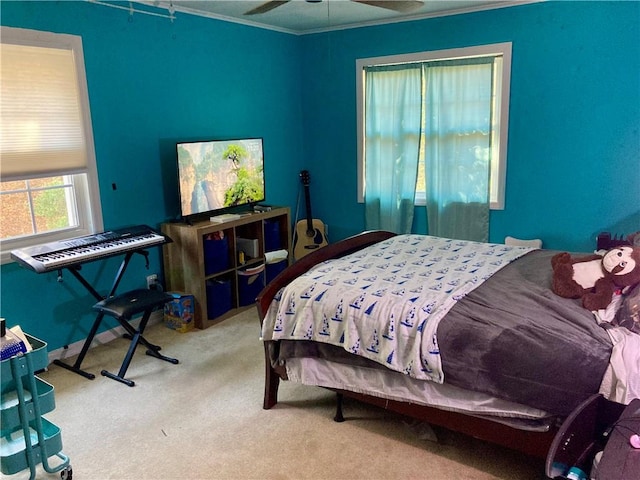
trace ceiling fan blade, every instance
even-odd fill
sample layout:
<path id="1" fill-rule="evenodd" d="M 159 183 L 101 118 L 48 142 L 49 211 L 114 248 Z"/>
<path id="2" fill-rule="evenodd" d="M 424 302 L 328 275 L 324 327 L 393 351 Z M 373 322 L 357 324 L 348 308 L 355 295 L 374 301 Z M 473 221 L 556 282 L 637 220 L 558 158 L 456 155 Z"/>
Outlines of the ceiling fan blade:
<path id="1" fill-rule="evenodd" d="M 278 1 L 272 0 L 274 1 L 269 1 L 244 13 L 244 15 L 249 15 L 260 14 L 265 13 L 276 8 L 289 2 L 291 0 Z"/>
<path id="2" fill-rule="evenodd" d="M 387 1 L 381 0 L 378 1 L 374 0 L 351 0 L 355 2 L 387 9 L 399 12 L 406 13 L 419 8 L 424 5 L 424 1 L 416 0 L 392 0 L 394 1 L 386 0 Z"/>

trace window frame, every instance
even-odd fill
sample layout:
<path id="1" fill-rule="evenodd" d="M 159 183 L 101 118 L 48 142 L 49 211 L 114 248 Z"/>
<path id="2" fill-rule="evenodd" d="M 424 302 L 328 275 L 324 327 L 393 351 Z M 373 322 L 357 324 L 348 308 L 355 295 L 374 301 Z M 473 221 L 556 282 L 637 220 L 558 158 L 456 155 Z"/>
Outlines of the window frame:
<path id="1" fill-rule="evenodd" d="M 72 50 L 76 69 L 78 92 L 85 138 L 86 158 L 86 170 L 82 173 L 67 174 L 55 173 L 46 176 L 67 176 L 72 184 L 75 197 L 75 203 L 79 225 L 47 232 L 0 240 L 0 264 L 5 264 L 12 261 L 10 254 L 11 250 L 92 234 L 103 230 L 103 221 L 92 124 L 82 42 L 81 36 L 2 26 L 0 30 L 0 42 L 21 45 Z M 33 175 L 29 179 L 38 177 Z"/>
<path id="2" fill-rule="evenodd" d="M 501 95 L 498 115 L 500 119 L 498 136 L 500 143 L 497 170 L 497 179 L 496 198 L 490 201 L 490 210 L 503 210 L 505 206 L 506 180 L 509 116 L 510 83 L 512 55 L 512 42 L 500 43 L 414 53 L 356 59 L 356 92 L 357 126 L 357 197 L 358 203 L 364 203 L 365 183 L 365 165 L 364 161 L 365 139 L 364 129 L 365 125 L 364 97 L 365 93 L 365 67 L 369 66 L 405 63 L 414 63 L 465 58 L 489 56 L 502 56 Z M 425 199 L 417 197 L 414 205 L 425 205 Z"/>

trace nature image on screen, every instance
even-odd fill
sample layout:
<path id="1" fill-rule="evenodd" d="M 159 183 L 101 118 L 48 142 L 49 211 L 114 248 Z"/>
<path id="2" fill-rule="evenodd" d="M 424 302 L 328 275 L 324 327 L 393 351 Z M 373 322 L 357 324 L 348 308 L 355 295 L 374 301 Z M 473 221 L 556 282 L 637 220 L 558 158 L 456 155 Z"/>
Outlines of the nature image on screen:
<path id="1" fill-rule="evenodd" d="M 177 146 L 178 167 L 181 207 L 182 216 L 187 216 L 223 208 L 253 203 L 265 200 L 262 139 L 252 139 L 180 143 Z"/>

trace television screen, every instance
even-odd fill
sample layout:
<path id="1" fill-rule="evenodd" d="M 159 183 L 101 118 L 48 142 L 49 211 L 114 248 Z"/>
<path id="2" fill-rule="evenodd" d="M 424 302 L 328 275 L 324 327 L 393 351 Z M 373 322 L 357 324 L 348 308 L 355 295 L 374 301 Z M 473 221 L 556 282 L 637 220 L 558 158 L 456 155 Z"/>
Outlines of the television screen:
<path id="1" fill-rule="evenodd" d="M 263 138 L 251 138 L 232 140 L 215 140 L 196 142 L 177 143 L 178 178 L 182 217 L 188 217 L 237 206 L 250 205 L 265 200 Z"/>

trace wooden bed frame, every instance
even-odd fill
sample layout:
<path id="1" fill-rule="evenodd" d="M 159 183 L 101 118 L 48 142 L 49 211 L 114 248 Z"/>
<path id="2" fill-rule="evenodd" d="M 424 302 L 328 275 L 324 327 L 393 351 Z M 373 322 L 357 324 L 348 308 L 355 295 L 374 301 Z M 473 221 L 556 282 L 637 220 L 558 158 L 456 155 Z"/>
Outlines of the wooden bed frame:
<path id="1" fill-rule="evenodd" d="M 337 391 L 338 396 L 342 395 L 410 417 L 459 432 L 540 458 L 546 457 L 558 429 L 555 425 L 545 432 L 537 432 L 518 429 L 483 418 L 400 401 L 389 400 L 347 391 Z M 273 298 L 281 288 L 319 263 L 326 260 L 344 256 L 371 245 L 395 236 L 392 232 L 370 231 L 346 239 L 319 249 L 305 256 L 286 269 L 267 285 L 257 298 L 257 306 L 262 323 Z M 265 383 L 263 409 L 269 409 L 276 405 L 280 379 L 287 379 L 284 367 L 272 367 L 269 354 L 269 342 L 265 342 Z M 339 400 L 336 420 L 339 421 L 341 414 Z"/>

